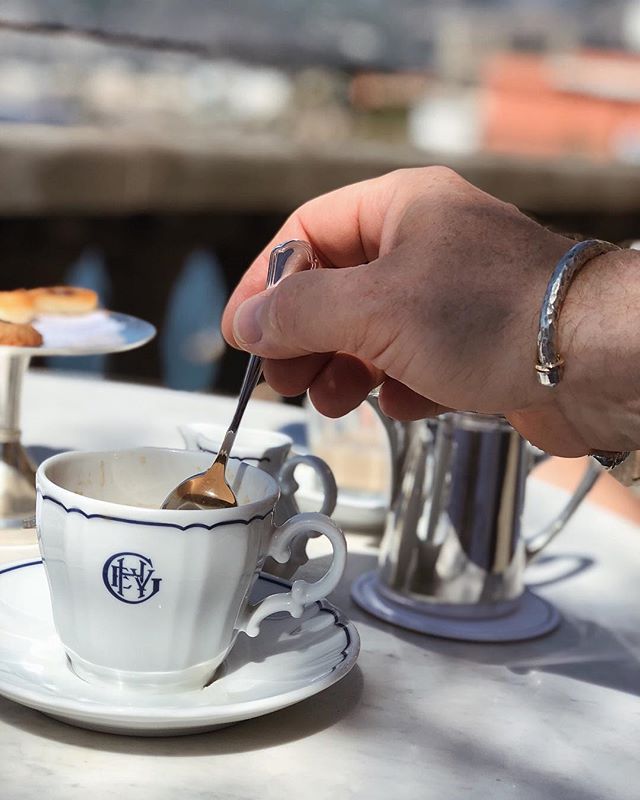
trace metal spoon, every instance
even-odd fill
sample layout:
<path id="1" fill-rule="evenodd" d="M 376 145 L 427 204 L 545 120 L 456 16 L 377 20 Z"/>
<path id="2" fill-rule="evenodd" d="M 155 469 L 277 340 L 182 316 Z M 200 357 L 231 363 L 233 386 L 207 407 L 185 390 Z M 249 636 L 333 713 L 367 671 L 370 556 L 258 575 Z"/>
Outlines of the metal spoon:
<path id="1" fill-rule="evenodd" d="M 183 481 L 165 499 L 162 508 L 175 510 L 225 508 L 237 506 L 237 499 L 227 480 L 225 475 L 228 458 L 249 399 L 259 380 L 262 369 L 262 358 L 251 354 L 241 388 L 235 413 L 223 440 L 214 463 L 206 472 L 195 475 Z M 273 286 L 283 278 L 295 272 L 318 267 L 317 260 L 309 243 L 301 240 L 291 240 L 273 249 L 270 255 L 266 288 Z"/>

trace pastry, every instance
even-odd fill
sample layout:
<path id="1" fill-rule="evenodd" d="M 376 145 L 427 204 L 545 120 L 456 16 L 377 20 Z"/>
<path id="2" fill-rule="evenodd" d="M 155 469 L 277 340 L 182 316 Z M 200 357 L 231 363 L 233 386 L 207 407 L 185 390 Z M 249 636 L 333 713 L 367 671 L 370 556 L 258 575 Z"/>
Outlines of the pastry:
<path id="1" fill-rule="evenodd" d="M 85 288 L 66 286 L 56 286 L 34 289 L 29 292 L 34 305 L 36 314 L 81 314 L 89 312 L 96 308 L 98 301 L 98 297 L 95 291 Z"/>
<path id="2" fill-rule="evenodd" d="M 40 333 L 29 324 L 20 324 L 4 322 L 0 321 L 0 345 L 31 347 L 37 347 L 43 344 L 43 339 Z"/>
<path id="3" fill-rule="evenodd" d="M 4 291 L 0 292 L 0 320 L 7 322 L 22 324 L 30 322 L 35 317 L 35 312 L 33 298 L 31 292 L 22 289 L 11 291 Z"/>

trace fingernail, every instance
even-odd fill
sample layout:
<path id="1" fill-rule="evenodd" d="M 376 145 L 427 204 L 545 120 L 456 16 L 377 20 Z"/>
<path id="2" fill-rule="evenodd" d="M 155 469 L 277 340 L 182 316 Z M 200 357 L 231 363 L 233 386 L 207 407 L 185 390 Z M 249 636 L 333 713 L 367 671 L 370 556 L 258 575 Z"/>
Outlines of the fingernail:
<path id="1" fill-rule="evenodd" d="M 261 311 L 265 302 L 265 298 L 259 294 L 243 302 L 238 308 L 234 317 L 233 328 L 234 336 L 239 343 L 248 345 L 255 344 L 262 338 L 262 329 L 260 321 L 261 315 Z"/>

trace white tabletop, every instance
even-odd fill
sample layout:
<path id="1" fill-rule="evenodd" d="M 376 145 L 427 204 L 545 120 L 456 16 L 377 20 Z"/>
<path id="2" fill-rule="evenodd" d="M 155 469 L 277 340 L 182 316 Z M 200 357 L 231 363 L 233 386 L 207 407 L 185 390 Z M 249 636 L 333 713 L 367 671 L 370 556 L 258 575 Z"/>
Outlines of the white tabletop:
<path id="1" fill-rule="evenodd" d="M 558 631 L 540 640 L 518 645 L 477 645 L 457 643 L 409 633 L 369 618 L 349 600 L 349 586 L 354 576 L 375 566 L 375 538 L 351 534 L 348 573 L 332 599 L 356 622 L 363 641 L 359 664 L 345 680 L 318 696 L 283 711 L 216 732 L 183 738 L 139 739 L 93 733 L 70 727 L 0 698 L 0 799 L 5 800 L 92 798 L 215 800 L 325 800 L 430 800 L 482 799 L 631 800 L 638 797 L 640 774 L 637 740 L 640 715 L 640 542 L 638 528 L 592 504 L 585 504 L 549 551 L 550 556 L 581 555 L 594 563 L 578 575 L 537 589 L 560 608 L 565 618 Z M 26 443 L 50 447 L 102 448 L 141 444 L 180 445 L 176 424 L 196 420 L 227 420 L 230 404 L 220 398 L 135 386 L 30 373 L 25 384 L 23 429 Z M 302 418 L 300 410 L 287 406 L 255 403 L 248 413 L 252 426 L 276 427 Z M 561 491 L 532 483 L 526 523 L 533 524 L 562 499 Z M 530 579 L 545 577 L 543 566 L 531 569 Z M 12 560 L 9 547 L 1 560 Z"/>

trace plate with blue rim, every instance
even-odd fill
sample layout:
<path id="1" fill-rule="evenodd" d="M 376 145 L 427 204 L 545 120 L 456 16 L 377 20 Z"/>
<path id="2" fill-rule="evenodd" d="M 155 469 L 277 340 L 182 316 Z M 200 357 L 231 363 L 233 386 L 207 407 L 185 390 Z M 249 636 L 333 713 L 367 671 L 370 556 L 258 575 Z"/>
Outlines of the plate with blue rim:
<path id="1" fill-rule="evenodd" d="M 273 712 L 309 698 L 341 680 L 355 666 L 360 644 L 357 631 L 338 609 L 326 601 L 321 601 L 308 608 L 299 620 L 280 614 L 264 621 L 259 636 L 253 639 L 241 634 L 213 681 L 200 689 L 158 694 L 142 693 L 127 689 L 87 683 L 74 674 L 55 630 L 46 575 L 42 561 L 38 559 L 0 566 L 0 695 L 72 725 L 104 732 L 140 736 L 169 736 L 205 732 Z M 274 584 L 286 592 L 290 587 L 289 582 L 262 573 L 253 588 L 252 603 L 274 591 Z"/>

